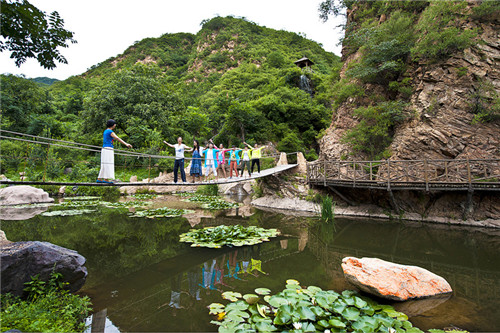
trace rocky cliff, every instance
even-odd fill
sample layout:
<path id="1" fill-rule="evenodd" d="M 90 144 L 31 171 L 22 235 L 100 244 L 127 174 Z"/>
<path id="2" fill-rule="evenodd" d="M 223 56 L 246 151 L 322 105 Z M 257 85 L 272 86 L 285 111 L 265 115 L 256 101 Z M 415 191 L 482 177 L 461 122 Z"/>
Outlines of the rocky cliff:
<path id="1" fill-rule="evenodd" d="M 449 54 L 433 58 L 413 56 L 413 50 L 397 60 L 404 64 L 404 69 L 388 80 L 373 80 L 351 74 L 354 67 L 368 58 L 373 59 L 373 47 L 359 46 L 353 49 L 353 43 L 348 41 L 356 36 L 356 31 L 370 23 L 370 30 L 378 29 L 391 18 L 392 12 L 382 5 L 376 6 L 360 0 L 347 9 L 347 31 L 343 47 L 343 66 L 340 79 L 358 86 L 362 92 L 343 98 L 334 111 L 332 122 L 320 142 L 320 159 L 366 160 L 375 158 L 362 149 L 358 149 L 346 138 L 349 133 L 361 125 L 373 126 L 357 112 L 360 108 L 375 107 L 382 101 L 404 101 L 405 118 L 389 125 L 387 130 L 388 142 L 384 152 L 380 152 L 376 158 L 388 158 L 392 160 L 455 159 L 500 159 L 500 112 L 499 108 L 500 82 L 500 29 L 499 10 L 480 17 L 476 14 L 481 1 L 468 1 L 446 27 L 454 26 L 459 31 L 471 31 L 475 33 L 471 43 L 462 49 L 458 48 Z M 461 216 L 460 212 L 464 209 L 463 198 L 458 194 L 434 193 L 423 199 L 421 194 L 400 191 L 396 199 L 404 210 L 425 214 Z M 494 195 L 482 194 L 474 199 L 474 219 L 500 218 L 500 200 Z M 424 12 L 439 2 L 431 2 L 408 14 L 417 26 Z M 365 194 L 367 201 L 380 203 L 384 201 Z M 417 44 L 427 36 L 420 35 L 415 38 Z M 395 90 L 394 86 L 403 85 L 408 89 Z M 377 65 L 383 67 L 388 62 Z M 359 194 L 350 193 L 359 198 Z"/>

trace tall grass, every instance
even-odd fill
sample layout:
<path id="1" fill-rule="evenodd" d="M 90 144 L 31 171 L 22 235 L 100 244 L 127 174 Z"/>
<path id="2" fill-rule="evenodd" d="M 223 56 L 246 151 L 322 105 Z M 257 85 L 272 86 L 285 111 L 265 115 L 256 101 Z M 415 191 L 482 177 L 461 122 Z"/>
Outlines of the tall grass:
<path id="1" fill-rule="evenodd" d="M 321 199 L 321 220 L 326 223 L 334 223 L 334 218 L 335 218 L 334 214 L 334 210 L 335 204 L 333 201 L 332 197 L 331 197 L 327 195 L 323 195 Z"/>

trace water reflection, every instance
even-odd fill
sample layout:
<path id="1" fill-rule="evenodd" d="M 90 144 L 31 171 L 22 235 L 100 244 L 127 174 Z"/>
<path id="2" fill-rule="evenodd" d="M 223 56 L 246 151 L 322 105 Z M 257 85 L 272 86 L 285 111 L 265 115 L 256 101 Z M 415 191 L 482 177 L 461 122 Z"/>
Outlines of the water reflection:
<path id="1" fill-rule="evenodd" d="M 42 240 L 76 250 L 86 257 L 89 277 L 81 293 L 91 296 L 95 313 L 89 320 L 92 332 L 145 331 L 216 331 L 216 327 L 210 324 L 207 305 L 213 302 L 222 302 L 221 293 L 228 290 L 254 294 L 254 288 L 267 287 L 274 293 L 283 289 L 285 280 L 293 278 L 305 285 L 313 285 L 339 291 L 352 288 L 344 278 L 340 263 L 345 256 L 375 257 L 399 263 L 421 266 L 447 279 L 455 291 L 451 299 L 402 303 L 414 324 L 424 329 L 445 327 L 451 324 L 472 331 L 495 331 L 500 327 L 499 298 L 500 263 L 498 253 L 500 242 L 500 231 L 414 223 L 394 223 L 369 220 L 350 220 L 336 219 L 336 226 L 325 224 L 314 225 L 304 217 L 296 217 L 246 208 L 227 212 L 201 213 L 196 218 L 196 223 L 185 218 L 160 219 L 130 218 L 126 213 L 110 209 L 101 209 L 97 214 L 61 217 L 38 216 L 25 221 L 2 221 L 2 228 L 10 240 Z M 238 224 L 280 229 L 284 237 L 250 247 L 212 249 L 192 248 L 178 241 L 179 234 L 189 230 L 192 224 L 200 227 Z M 175 204 L 185 205 L 174 198 Z"/>

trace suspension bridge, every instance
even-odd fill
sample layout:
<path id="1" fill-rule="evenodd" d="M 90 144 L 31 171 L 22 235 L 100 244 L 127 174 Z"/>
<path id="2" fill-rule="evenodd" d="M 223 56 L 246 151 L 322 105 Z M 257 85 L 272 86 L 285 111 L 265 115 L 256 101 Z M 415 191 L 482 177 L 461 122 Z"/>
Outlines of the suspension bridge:
<path id="1" fill-rule="evenodd" d="M 48 170 L 53 162 L 73 165 L 80 163 L 84 164 L 87 168 L 98 167 L 100 163 L 99 159 L 102 147 L 93 145 L 62 140 L 5 130 L 0 130 L 0 139 L 13 141 L 24 146 L 23 155 L 5 155 L 3 151 L 0 157 L 3 165 L 2 170 L 7 170 L 11 164 L 15 170 L 22 168 L 21 180 L 12 180 L 4 179 L 0 180 L 0 184 L 7 185 L 47 185 L 70 186 L 99 186 L 104 187 L 115 186 L 119 187 L 126 186 L 197 186 L 201 184 L 225 184 L 236 183 L 265 177 L 294 168 L 297 164 L 288 164 L 287 156 L 298 153 L 283 153 L 263 155 L 261 159 L 272 159 L 275 166 L 261 170 L 245 177 L 223 178 L 207 182 L 199 181 L 194 183 L 188 182 L 160 182 L 151 177 L 151 169 L 160 169 L 158 162 L 162 160 L 175 160 L 174 156 L 144 153 L 120 149 L 114 149 L 114 154 L 118 163 L 115 163 L 115 168 L 134 168 L 143 167 L 148 169 L 148 176 L 144 181 L 130 182 L 115 181 L 111 182 L 95 182 L 56 180 L 49 180 Z M 67 154 L 76 151 L 88 153 L 86 161 L 64 160 L 59 157 L 59 153 Z M 27 165 L 35 165 L 38 161 L 38 173 Z M 193 159 L 186 156 L 185 160 L 189 161 Z M 95 154 L 93 159 L 88 157 Z M 31 170 L 34 175 L 29 175 Z M 136 162 L 141 159 L 141 163 Z"/>

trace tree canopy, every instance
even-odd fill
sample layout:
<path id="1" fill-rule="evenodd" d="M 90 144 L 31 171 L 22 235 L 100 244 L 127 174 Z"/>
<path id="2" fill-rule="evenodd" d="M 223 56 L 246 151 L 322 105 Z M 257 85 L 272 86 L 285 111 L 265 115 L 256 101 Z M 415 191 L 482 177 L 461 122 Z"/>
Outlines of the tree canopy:
<path id="1" fill-rule="evenodd" d="M 41 66 L 47 69 L 52 69 L 56 67 L 56 62 L 61 63 L 67 63 L 66 59 L 59 51 L 59 47 L 68 48 L 68 42 L 77 43 L 73 38 L 73 32 L 64 29 L 64 21 L 60 16 L 58 12 L 54 11 L 48 15 L 31 4 L 26 0 L 0 0 L 1 10 L 0 16 L 1 28 L 0 51 L 11 51 L 11 58 L 15 60 L 15 64 L 19 67 L 29 58 L 35 58 Z"/>

